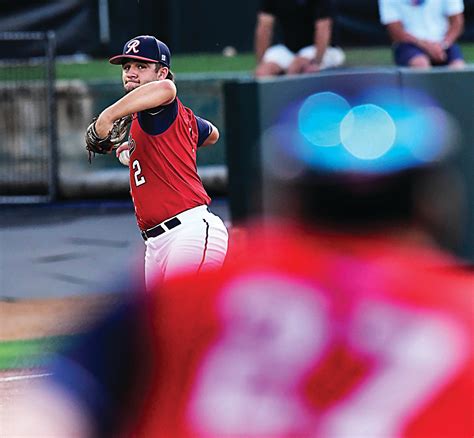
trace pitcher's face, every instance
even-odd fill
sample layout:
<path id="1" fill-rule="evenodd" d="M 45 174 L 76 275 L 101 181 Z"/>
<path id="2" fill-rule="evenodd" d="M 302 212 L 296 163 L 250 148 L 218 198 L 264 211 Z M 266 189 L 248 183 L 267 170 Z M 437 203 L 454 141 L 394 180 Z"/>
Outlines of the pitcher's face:
<path id="1" fill-rule="evenodd" d="M 150 82 L 163 79 L 163 72 L 164 68 L 154 63 L 150 63 L 139 61 L 129 60 L 122 65 L 122 79 L 124 88 L 127 93 L 140 86 Z"/>

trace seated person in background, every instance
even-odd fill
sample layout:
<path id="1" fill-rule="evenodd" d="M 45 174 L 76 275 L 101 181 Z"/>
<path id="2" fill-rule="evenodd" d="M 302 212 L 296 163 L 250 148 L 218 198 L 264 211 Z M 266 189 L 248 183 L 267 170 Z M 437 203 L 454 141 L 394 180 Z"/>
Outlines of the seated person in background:
<path id="1" fill-rule="evenodd" d="M 257 61 L 256 76 L 261 77 L 289 74 L 313 73 L 326 68 L 337 67 L 343 64 L 346 57 L 340 48 L 330 47 L 332 28 L 332 22 L 333 10 L 331 0 L 263 0 L 260 5 L 255 32 L 255 48 Z M 277 23 L 280 27 L 282 38 L 282 44 L 272 45 L 274 33 L 274 28 Z"/>
<path id="2" fill-rule="evenodd" d="M 464 9 L 463 0 L 378 0 L 381 22 L 386 26 L 393 45 L 395 63 L 399 66 L 405 66 L 417 68 L 427 68 L 433 66 L 449 66 L 453 68 L 463 68 L 465 64 L 460 47 L 455 43 L 463 32 L 464 22 Z"/>

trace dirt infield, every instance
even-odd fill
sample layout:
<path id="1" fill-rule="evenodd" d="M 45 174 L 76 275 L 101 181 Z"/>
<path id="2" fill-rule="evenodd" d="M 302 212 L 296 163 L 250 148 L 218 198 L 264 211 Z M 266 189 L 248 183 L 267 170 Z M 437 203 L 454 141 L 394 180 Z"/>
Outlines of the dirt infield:
<path id="1" fill-rule="evenodd" d="M 78 296 L 54 299 L 25 299 L 0 301 L 0 342 L 5 341 L 21 340 L 69 334 L 78 332 L 102 313 L 118 298 L 114 295 L 101 295 Z"/>

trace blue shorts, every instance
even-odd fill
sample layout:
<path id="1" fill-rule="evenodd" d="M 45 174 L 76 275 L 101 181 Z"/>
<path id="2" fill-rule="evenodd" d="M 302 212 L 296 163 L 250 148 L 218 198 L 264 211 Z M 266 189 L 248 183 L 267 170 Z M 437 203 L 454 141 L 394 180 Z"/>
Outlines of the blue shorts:
<path id="1" fill-rule="evenodd" d="M 420 55 L 427 55 L 422 49 L 415 45 L 410 43 L 399 43 L 394 46 L 394 57 L 395 63 L 399 66 L 409 66 L 409 61 L 414 57 Z M 454 44 L 446 50 L 447 58 L 445 62 L 441 63 L 432 62 L 433 65 L 439 65 L 437 66 L 447 65 L 455 60 L 464 60 L 461 50 L 460 46 L 458 44 Z"/>

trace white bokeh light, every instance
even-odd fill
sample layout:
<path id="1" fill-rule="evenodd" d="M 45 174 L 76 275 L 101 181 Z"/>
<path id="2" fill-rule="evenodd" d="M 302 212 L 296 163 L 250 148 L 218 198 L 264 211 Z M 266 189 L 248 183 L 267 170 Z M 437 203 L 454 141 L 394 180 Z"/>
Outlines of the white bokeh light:
<path id="1" fill-rule="evenodd" d="M 391 116 L 384 109 L 377 105 L 371 104 L 364 104 L 352 108 L 343 119 L 340 125 L 340 134 L 341 142 L 348 152 L 357 158 L 365 160 L 373 160 L 379 158 L 388 152 L 393 145 L 396 137 L 396 126 Z"/>

